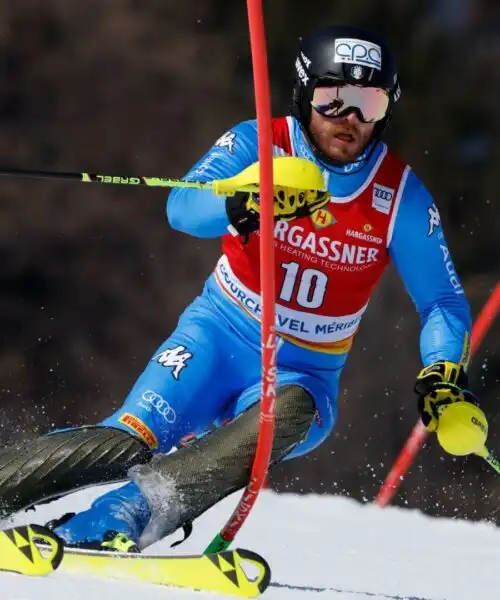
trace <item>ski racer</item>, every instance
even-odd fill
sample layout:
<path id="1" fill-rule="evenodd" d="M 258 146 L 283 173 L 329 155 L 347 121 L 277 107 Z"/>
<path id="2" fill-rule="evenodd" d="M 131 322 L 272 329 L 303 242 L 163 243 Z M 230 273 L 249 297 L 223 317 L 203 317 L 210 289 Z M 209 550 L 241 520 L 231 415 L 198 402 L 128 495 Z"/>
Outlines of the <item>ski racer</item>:
<path id="1" fill-rule="evenodd" d="M 302 157 L 320 166 L 328 193 L 318 193 L 284 217 L 279 197 L 275 197 L 276 302 L 278 342 L 276 424 L 271 464 L 309 453 L 328 437 L 336 423 L 339 379 L 371 295 L 390 260 L 394 262 L 421 318 L 420 343 L 422 367 L 415 384 L 421 418 L 430 430 L 437 429 L 437 403 L 463 402 L 468 392 L 466 371 L 469 358 L 470 316 L 466 297 L 450 256 L 435 202 L 416 174 L 389 149 L 381 139 L 402 91 L 393 56 L 384 42 L 365 30 L 342 25 L 322 28 L 303 41 L 295 61 L 295 82 L 291 115 L 273 119 L 273 155 Z M 49 526 L 70 546 L 135 552 L 185 526 L 226 496 L 246 485 L 255 453 L 259 419 L 260 380 L 259 211 L 258 196 L 242 192 L 222 198 L 210 190 L 175 189 L 167 201 L 167 219 L 173 228 L 199 238 L 222 237 L 222 255 L 199 296 L 185 309 L 174 332 L 159 346 L 119 410 L 97 425 L 55 431 L 23 445 L 0 451 L 0 517 L 81 487 L 117 481 L 131 481 L 98 497 L 89 509 L 54 520 Z M 187 180 L 215 181 L 236 175 L 258 160 L 256 121 L 242 122 L 223 134 L 186 176 Z"/>

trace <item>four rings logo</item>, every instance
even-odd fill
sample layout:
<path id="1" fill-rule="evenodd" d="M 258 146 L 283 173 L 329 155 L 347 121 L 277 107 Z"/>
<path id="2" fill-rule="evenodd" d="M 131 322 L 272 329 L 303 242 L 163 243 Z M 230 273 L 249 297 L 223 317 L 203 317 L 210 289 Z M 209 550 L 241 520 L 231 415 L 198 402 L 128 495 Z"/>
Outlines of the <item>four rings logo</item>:
<path id="1" fill-rule="evenodd" d="M 137 404 L 149 412 L 154 408 L 164 419 L 167 423 L 172 424 L 176 421 L 176 415 L 175 411 L 165 399 L 159 394 L 151 390 L 148 390 L 142 393 L 141 401 Z"/>
<path id="2" fill-rule="evenodd" d="M 373 188 L 372 201 L 372 207 L 379 212 L 386 214 L 390 213 L 391 206 L 394 196 L 395 190 L 379 184 L 374 184 Z"/>
<path id="3" fill-rule="evenodd" d="M 346 38 L 340 38 L 335 40 L 335 47 L 334 62 L 341 63 L 355 64 L 377 69 L 381 71 L 382 63 L 382 55 L 380 46 L 376 44 L 363 40 Z"/>
<path id="4" fill-rule="evenodd" d="M 381 186 L 374 186 L 374 193 L 377 198 L 387 201 L 392 201 L 393 195 L 393 190 L 390 190 Z"/>

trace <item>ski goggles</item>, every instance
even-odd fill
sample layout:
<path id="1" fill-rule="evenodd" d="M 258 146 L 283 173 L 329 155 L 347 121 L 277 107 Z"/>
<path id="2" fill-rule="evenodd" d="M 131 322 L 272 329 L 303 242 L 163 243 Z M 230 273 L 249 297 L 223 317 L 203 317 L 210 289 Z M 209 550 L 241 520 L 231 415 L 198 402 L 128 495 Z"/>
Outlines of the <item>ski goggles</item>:
<path id="1" fill-rule="evenodd" d="M 382 120 L 387 114 L 390 101 L 390 97 L 388 91 L 382 88 L 370 87 L 364 87 L 352 85 L 343 85 L 341 86 L 319 87 L 314 88 L 313 98 L 311 102 L 312 107 L 318 112 L 324 116 L 329 117 L 339 117 L 344 116 L 353 111 L 357 112 L 360 119 L 366 123 L 373 123 Z"/>

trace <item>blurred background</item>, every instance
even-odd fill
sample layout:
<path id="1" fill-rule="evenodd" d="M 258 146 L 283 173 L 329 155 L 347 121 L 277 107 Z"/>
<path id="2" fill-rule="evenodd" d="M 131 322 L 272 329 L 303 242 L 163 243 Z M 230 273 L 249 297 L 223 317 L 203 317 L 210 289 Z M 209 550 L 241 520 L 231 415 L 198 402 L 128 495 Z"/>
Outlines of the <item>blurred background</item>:
<path id="1" fill-rule="evenodd" d="M 156 348 L 175 326 L 180 313 L 200 291 L 219 254 L 219 240 L 198 240 L 171 230 L 165 219 L 166 191 L 0 179 L 0 444 L 30 438 L 53 427 L 95 423 L 117 408 Z M 229 126 L 255 115 L 245 0 L 186 0 L 3 0 L 0 4 L 0 166 L 181 177 Z M 265 3 L 274 115 L 287 114 L 291 97 L 294 58 L 299 40 L 319 26 L 338 23 L 369 27 L 385 37 L 398 59 L 404 93 L 385 140 L 415 170 L 436 198 L 454 259 L 475 317 L 499 278 L 500 101 L 500 3 L 496 0 L 367 0 L 333 1 L 272 0 Z M 309 456 L 284 465 L 271 478 L 275 490 L 346 494 L 363 501 L 371 501 L 418 417 L 412 383 L 420 367 L 417 314 L 394 270 L 389 270 L 370 305 L 341 383 L 338 426 L 328 442 Z M 430 439 L 396 497 L 396 503 L 437 515 L 500 520 L 500 481 L 479 458 L 452 459 Z M 500 453 L 500 323 L 494 324 L 470 367 L 471 382 L 490 418 L 490 447 Z"/>

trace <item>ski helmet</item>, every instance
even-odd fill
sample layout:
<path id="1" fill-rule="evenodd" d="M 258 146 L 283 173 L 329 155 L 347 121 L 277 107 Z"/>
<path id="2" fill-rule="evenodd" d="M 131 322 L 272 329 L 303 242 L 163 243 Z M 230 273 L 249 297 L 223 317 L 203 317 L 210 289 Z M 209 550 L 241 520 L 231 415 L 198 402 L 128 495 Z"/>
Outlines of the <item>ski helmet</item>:
<path id="1" fill-rule="evenodd" d="M 371 33 L 357 27 L 343 26 L 331 26 L 320 29 L 304 40 L 300 47 L 295 63 L 296 78 L 293 92 L 292 113 L 299 122 L 313 148 L 323 162 L 336 165 L 313 144 L 309 128 L 314 90 L 318 86 L 353 85 L 365 87 L 375 87 L 387 90 L 389 97 L 389 104 L 385 117 L 376 123 L 373 135 L 368 145 L 375 140 L 380 140 L 390 118 L 394 104 L 399 100 L 401 93 L 398 74 L 393 56 L 386 44 Z"/>

